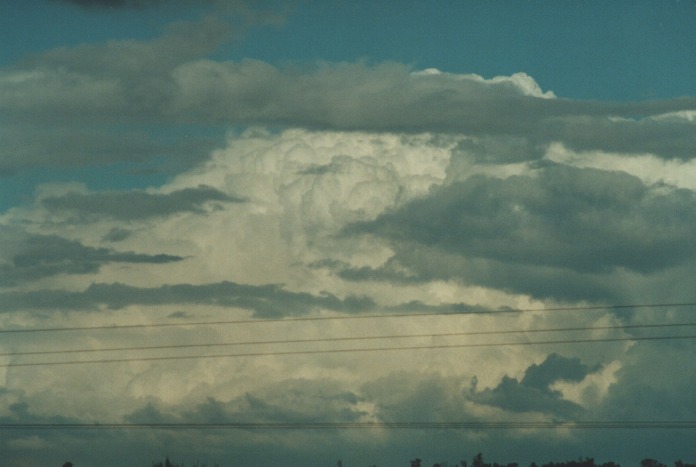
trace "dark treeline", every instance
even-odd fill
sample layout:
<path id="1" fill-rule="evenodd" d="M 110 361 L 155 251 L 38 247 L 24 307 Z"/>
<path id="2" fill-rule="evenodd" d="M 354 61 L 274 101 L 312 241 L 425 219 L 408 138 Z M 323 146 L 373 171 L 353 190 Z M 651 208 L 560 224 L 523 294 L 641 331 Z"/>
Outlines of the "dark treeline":
<path id="1" fill-rule="evenodd" d="M 550 462 L 539 464 L 532 462 L 528 467 L 622 467 L 618 463 L 611 461 L 600 463 L 596 463 L 593 457 L 584 459 L 559 462 Z M 516 462 L 504 464 L 500 464 L 496 462 L 492 463 L 485 462 L 482 454 L 478 453 L 470 463 L 466 460 L 461 460 L 458 464 L 440 463 L 432 464 L 432 467 L 520 467 L 520 464 Z M 641 460 L 640 467 L 668 467 L 668 466 L 654 459 L 648 459 Z M 674 461 L 674 467 L 696 467 L 696 464 L 686 463 L 681 460 Z M 410 467 L 426 467 L 419 458 L 410 461 Z"/>
<path id="2" fill-rule="evenodd" d="M 152 467 L 186 467 L 182 464 L 175 464 L 171 462 L 168 456 L 167 456 L 163 462 L 154 462 L 152 463 Z M 207 464 L 201 464 L 197 463 L 190 466 L 193 467 L 207 467 Z M 219 467 L 219 465 L 215 463 L 213 467 Z"/>
<path id="3" fill-rule="evenodd" d="M 596 463 L 593 457 L 584 459 L 567 461 L 563 462 L 550 462 L 539 464 L 532 462 L 528 467 L 621 467 L 621 465 L 612 461 L 601 463 Z M 485 462 L 482 454 L 478 453 L 469 463 L 467 460 L 462 460 L 455 464 L 451 464 L 445 462 L 432 464 L 432 467 L 520 467 L 520 464 L 516 462 L 504 464 L 500 464 L 496 462 L 491 463 Z M 670 467 L 654 459 L 646 458 L 641 461 L 640 467 Z M 153 462 L 151 467 L 187 467 L 182 464 L 174 464 L 168 457 L 162 462 Z M 674 467 L 696 467 L 696 464 L 683 462 L 681 459 L 674 462 Z M 421 459 L 417 458 L 410 461 L 410 467 L 426 467 Z M 190 467 L 207 467 L 207 465 L 196 463 Z M 342 461 L 338 461 L 337 466 L 343 467 Z M 210 467 L 219 467 L 218 463 Z M 372 467 L 378 467 L 374 465 Z"/>

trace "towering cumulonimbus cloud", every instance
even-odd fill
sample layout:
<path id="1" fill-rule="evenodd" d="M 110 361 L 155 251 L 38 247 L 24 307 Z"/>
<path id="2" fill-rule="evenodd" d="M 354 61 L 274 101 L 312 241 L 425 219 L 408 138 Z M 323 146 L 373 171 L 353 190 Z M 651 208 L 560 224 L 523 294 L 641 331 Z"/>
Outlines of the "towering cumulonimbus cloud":
<path id="1" fill-rule="evenodd" d="M 23 282 L 4 283 L 2 319 L 49 327 L 59 326 L 50 310 L 60 310 L 60 327 L 87 322 L 99 327 L 114 322 L 143 324 L 126 335 L 104 333 L 96 347 L 141 349 L 105 358 L 122 360 L 89 368 L 81 364 L 47 366 L 37 382 L 28 367 L 3 367 L 4 399 L 15 401 L 5 420 L 49 420 L 57 413 L 79 422 L 86 406 L 101 419 L 177 423 L 215 419 L 221 422 L 364 423 L 416 420 L 468 422 L 578 420 L 599 418 L 615 400 L 658 389 L 639 369 L 643 358 L 656 358 L 650 349 L 625 341 L 635 334 L 620 323 L 651 323 L 649 316 L 608 311 L 546 312 L 559 304 L 641 303 L 666 301 L 664 283 L 674 299 L 687 299 L 695 261 L 691 243 L 693 190 L 648 181 L 621 171 L 582 167 L 577 153 L 555 146 L 529 160 L 512 157 L 515 139 L 461 135 L 290 130 L 274 132 L 258 128 L 230 134 L 226 147 L 213 152 L 207 161 L 181 174 L 158 189 L 96 192 L 75 185 L 44 187 L 33 204 L 5 213 L 3 223 L 14 225 L 13 238 L 44 245 L 19 261 L 3 258 L 7 278 L 24 270 Z M 338 431 L 325 441 L 396 453 L 418 435 L 347 433 Z M 540 329 L 589 329 L 592 339 L 620 339 L 591 346 L 518 346 L 519 339 L 563 341 L 540 333 Z M 293 442 L 307 450 L 317 439 L 282 433 L 269 437 L 248 433 L 231 444 L 251 460 L 261 445 Z M 147 347 L 191 346 L 203 355 L 208 342 L 228 357 L 163 361 Z M 681 379 L 658 397 L 669 395 L 669 408 L 691 401 Z M 66 376 L 96 389 L 78 408 L 69 404 L 78 388 L 64 382 Z M 493 448 L 492 436 L 449 433 L 447 443 L 473 442 Z M 90 337 L 56 336 L 54 346 L 76 349 L 90 345 Z M 538 439 L 533 431 L 513 434 L 510 442 L 521 449 Z M 662 351 L 683 358 L 689 351 L 667 343 Z M 190 320 L 237 324 L 186 328 Z M 4 340 L 4 349 L 14 349 L 34 338 Z M 318 316 L 342 319 L 288 322 L 277 320 Z M 575 445 L 560 432 L 552 438 L 555 446 Z M 528 309 L 525 313 L 487 314 L 488 309 Z M 9 365 L 29 362 L 28 356 L 3 357 Z M 181 444 L 213 441 L 198 434 Z M 602 440 L 588 433 L 581 441 L 593 445 Z M 363 318 L 395 312 L 403 318 Z M 637 405 L 623 420 L 648 410 Z M 154 326 L 164 322 L 175 325 L 165 332 Z"/>
<path id="2" fill-rule="evenodd" d="M 609 102 L 566 98 L 544 89 L 526 72 L 494 77 L 416 68 L 398 62 L 278 63 L 251 59 L 222 59 L 214 52 L 240 33 L 223 20 L 209 17 L 170 26 L 159 38 L 84 44 L 45 51 L 0 71 L 0 176 L 56 170 L 57 177 L 0 216 L 0 424 L 27 427 L 0 439 L 0 453 L 22 460 L 36 445 L 52 455 L 84 447 L 84 433 L 32 429 L 35 424 L 171 424 L 178 427 L 223 423 L 240 429 L 233 433 L 205 430 L 154 432 L 89 432 L 93 465 L 126 452 L 145 460 L 164 445 L 185 453 L 204 449 L 241 465 L 324 465 L 340 449 L 360 457 L 354 463 L 401 459 L 415 446 L 455 453 L 463 447 L 538 457 L 590 448 L 631 460 L 637 451 L 621 440 L 622 430 L 576 432 L 562 423 L 585 422 L 656 420 L 686 421 L 694 409 L 690 325 L 696 257 L 694 101 L 693 97 L 634 102 Z M 169 8 L 163 1 L 72 1 L 98 15 L 117 9 Z M 64 170 L 77 167 L 112 184 L 64 182 Z M 658 451 L 666 436 L 646 432 L 631 439 Z M 669 433 L 686 447 L 691 442 L 689 430 Z M 124 174 L 158 174 L 138 184 Z M 491 427 L 507 426 L 503 447 Z M 241 26 L 266 20 L 247 12 Z"/>

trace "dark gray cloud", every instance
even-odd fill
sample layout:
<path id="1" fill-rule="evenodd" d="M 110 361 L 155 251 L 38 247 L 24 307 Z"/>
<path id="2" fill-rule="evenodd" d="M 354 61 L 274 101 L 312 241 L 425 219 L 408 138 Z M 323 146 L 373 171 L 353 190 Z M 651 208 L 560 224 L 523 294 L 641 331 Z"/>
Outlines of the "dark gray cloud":
<path id="1" fill-rule="evenodd" d="M 505 376 L 499 385 L 492 389 L 485 389 L 471 398 L 478 403 L 497 407 L 512 412 L 540 412 L 564 419 L 571 419 L 578 416 L 581 412 L 581 407 L 572 402 L 564 400 L 558 395 L 522 384 L 515 379 Z"/>
<path id="2" fill-rule="evenodd" d="M 601 278 L 618 270 L 634 271 L 640 274 L 650 274 L 696 260 L 696 215 L 692 208 L 696 201 L 696 196 L 692 191 L 645 185 L 638 179 L 624 173 L 552 165 L 537 169 L 532 175 L 514 176 L 504 179 L 476 176 L 434 190 L 427 196 L 413 201 L 394 211 L 383 214 L 374 221 L 351 225 L 345 233 L 368 233 L 389 239 L 399 253 L 381 271 L 343 270 L 355 279 L 384 275 L 386 279 L 403 270 L 422 277 L 433 275 L 460 277 L 479 283 L 497 282 L 497 286 L 530 292 L 543 296 L 563 296 L 564 287 L 559 282 L 569 280 L 573 287 L 602 290 Z M 419 250 L 428 251 L 429 259 L 419 254 Z M 559 287 L 549 295 L 543 289 Z"/>
<path id="3" fill-rule="evenodd" d="M 94 310 L 103 306 L 113 309 L 117 309 L 132 305 L 195 304 L 205 304 L 252 309 L 257 317 L 274 318 L 306 314 L 318 308 L 354 313 L 372 310 L 376 305 L 370 298 L 362 296 L 349 296 L 343 299 L 328 293 L 317 295 L 304 292 L 291 292 L 276 284 L 260 285 L 248 285 L 225 281 L 217 283 L 199 285 L 185 284 L 164 285 L 159 287 L 145 288 L 116 283 L 110 284 L 98 283 L 90 285 L 87 289 L 81 292 L 58 290 L 42 290 L 31 292 L 8 292 L 0 295 L 0 311 L 8 311 L 24 309 Z"/>
<path id="4" fill-rule="evenodd" d="M 232 4 L 240 6 L 255 3 L 254 0 L 246 1 L 248 0 L 53 0 L 73 4 L 91 10 L 118 9 L 138 9 L 167 7 L 183 5 L 217 5 Z"/>
<path id="5" fill-rule="evenodd" d="M 549 391 L 549 387 L 554 383 L 558 381 L 568 381 L 577 382 L 581 381 L 590 373 L 598 369 L 591 370 L 588 366 L 582 363 L 579 358 L 572 358 L 564 357 L 556 353 L 551 353 L 541 364 L 533 364 L 526 370 L 523 378 L 520 383 L 525 386 L 538 389 L 544 391 Z"/>
<path id="6" fill-rule="evenodd" d="M 594 274 L 580 273 L 563 268 L 515 264 L 501 261 L 453 255 L 436 247 L 429 247 L 413 242 L 405 242 L 393 245 L 395 255 L 379 267 L 352 267 L 347 264 L 330 260 L 314 263 L 313 267 L 322 267 L 328 269 L 342 279 L 354 282 L 381 282 L 397 284 L 411 284 L 430 281 L 458 279 L 465 282 L 497 288 L 514 292 L 529 293 L 538 297 L 555 297 L 581 300 L 591 298 L 619 303 L 621 299 L 611 287 L 607 274 Z M 439 311 L 472 312 L 480 311 L 478 307 L 465 304 L 443 304 L 435 306 L 428 306 L 415 302 L 410 304 L 400 304 L 395 308 L 404 310 L 420 307 Z"/>
<path id="7" fill-rule="evenodd" d="M 539 170 L 536 177 L 518 176 L 502 179 L 475 176 L 463 182 L 445 186 L 426 198 L 414 201 L 394 213 L 386 214 L 374 222 L 362 225 L 362 229 L 392 238 L 413 240 L 467 256 L 487 258 L 514 263 L 548 265 L 582 271 L 599 271 L 620 267 L 648 272 L 680 262 L 696 251 L 694 224 L 696 216 L 690 208 L 696 201 L 696 194 L 687 190 L 672 190 L 665 194 L 647 187 L 637 178 L 626 174 L 587 169 L 556 166 Z"/>
<path id="8" fill-rule="evenodd" d="M 406 284 L 412 283 L 455 279 L 467 283 L 496 288 L 516 293 L 530 294 L 535 297 L 558 298 L 565 300 L 604 300 L 615 303 L 624 301 L 612 282 L 610 273 L 602 274 L 581 273 L 564 268 L 518 264 L 481 258 L 470 258 L 435 247 L 413 242 L 392 242 L 395 255 L 381 267 L 339 268 L 333 271 L 343 279 L 351 281 L 377 281 Z"/>
<path id="9" fill-rule="evenodd" d="M 542 135 L 541 140 L 562 142 L 567 146 L 575 150 L 597 150 L 609 152 L 652 153 L 659 156 L 691 159 L 695 157 L 696 153 L 693 149 L 693 141 L 689 133 L 694 131 L 694 122 L 684 119 L 652 119 L 630 118 L 630 112 L 622 119 L 611 119 L 610 114 L 597 118 L 585 117 L 551 120 L 538 129 Z M 679 106 L 678 102 L 682 102 L 692 109 L 696 108 L 689 99 L 674 100 L 675 105 Z"/>
<path id="10" fill-rule="evenodd" d="M 22 235 L 12 238 L 12 233 L 6 233 L 5 238 L 11 249 L 6 252 L 4 260 L 0 265 L 0 286 L 8 286 L 39 279 L 60 274 L 88 274 L 97 272 L 103 265 L 116 262 L 125 263 L 137 263 L 160 264 L 184 260 L 180 256 L 161 254 L 154 255 L 129 252 L 122 252 L 106 248 L 98 248 L 86 246 L 77 241 L 67 239 L 54 235 Z"/>
<path id="11" fill-rule="evenodd" d="M 8 405 L 8 414 L 0 416 L 0 423 L 6 424 L 17 423 L 66 423 L 77 422 L 77 420 L 60 415 L 39 415 L 31 411 L 29 405 L 25 400 Z"/>
<path id="12" fill-rule="evenodd" d="M 87 8 L 140 8 L 150 6 L 161 5 L 165 2 L 161 0 L 58 0 L 64 3 L 70 3 Z"/>
<path id="13" fill-rule="evenodd" d="M 261 61 L 223 62 L 205 59 L 232 34 L 227 23 L 209 18 L 198 23 L 175 24 L 162 37 L 149 41 L 114 41 L 107 44 L 89 44 L 49 51 L 8 71 L 8 77 L 15 73 L 23 79 L 7 79 L 0 90 L 0 104 L 5 111 L 4 124 L 21 125 L 11 133 L 26 156 L 15 158 L 9 150 L 6 171 L 37 165 L 47 157 L 34 149 L 31 137 L 21 137 L 39 133 L 37 123 L 56 129 L 85 124 L 109 132 L 123 122 L 162 125 L 266 125 L 344 130 L 459 133 L 487 138 L 490 144 L 480 157 L 490 156 L 494 161 L 537 159 L 548 144 L 559 141 L 576 150 L 600 150 L 635 153 L 653 152 L 659 157 L 689 159 L 695 157 L 696 138 L 692 122 L 682 118 L 652 118 L 665 113 L 696 109 L 696 98 L 622 103 L 539 98 L 530 78 L 519 75 L 508 80 L 486 81 L 476 77 L 441 74 L 419 74 L 399 63 L 386 63 L 374 66 L 363 63 L 318 64 L 310 67 L 288 66 L 281 68 Z M 519 151 L 500 154 L 493 146 L 493 136 L 515 141 Z M 65 140 L 73 140 L 73 155 L 66 154 L 66 161 L 87 157 L 66 128 Z M 60 166 L 62 160 L 56 156 L 54 162 Z"/>
<path id="14" fill-rule="evenodd" d="M 372 67 L 361 63 L 326 65 L 304 70 L 280 69 L 264 62 L 248 61 L 240 63 L 191 63 L 181 68 L 178 75 L 181 92 L 175 105 L 190 116 L 239 123 L 255 123 L 296 126 L 324 129 L 417 132 L 421 131 L 454 132 L 475 135 L 503 136 L 530 141 L 529 146 L 542 146 L 554 141 L 566 141 L 577 149 L 609 149 L 624 152 L 644 152 L 647 146 L 665 157 L 693 157 L 694 153 L 688 143 L 693 143 L 693 123 L 679 120 L 656 121 L 647 117 L 662 113 L 696 108 L 696 99 L 681 99 L 627 104 L 538 98 L 508 82 L 487 82 L 473 78 L 464 79 L 443 74 L 417 75 L 402 64 L 388 63 Z"/>
<path id="15" fill-rule="evenodd" d="M 494 388 L 472 393 L 471 398 L 477 402 L 498 407 L 508 411 L 517 412 L 541 412 L 564 418 L 570 418 L 577 417 L 582 412 L 582 408 L 574 403 L 563 399 L 560 393 L 551 389 L 550 386 L 557 381 L 582 381 L 591 371 L 586 365 L 582 364 L 578 358 L 567 358 L 552 352 L 541 364 L 534 364 L 527 368 L 521 381 L 507 376 Z"/>
<path id="16" fill-rule="evenodd" d="M 141 191 L 128 191 L 85 193 L 72 192 L 63 195 L 43 198 L 41 202 L 43 206 L 49 209 L 71 211 L 87 216 L 105 216 L 121 220 L 132 220 L 160 216 L 165 216 L 181 212 L 202 212 L 205 204 L 211 202 L 244 202 L 243 198 L 229 195 L 211 187 L 205 186 L 200 186 L 196 188 L 188 188 L 165 194 L 154 194 Z"/>

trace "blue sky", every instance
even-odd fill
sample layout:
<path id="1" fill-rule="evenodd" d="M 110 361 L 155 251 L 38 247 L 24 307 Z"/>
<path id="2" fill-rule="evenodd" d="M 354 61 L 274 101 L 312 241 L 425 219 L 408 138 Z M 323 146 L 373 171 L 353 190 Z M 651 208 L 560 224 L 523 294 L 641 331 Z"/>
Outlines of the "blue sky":
<path id="1" fill-rule="evenodd" d="M 424 2 L 381 1 L 375 2 L 303 2 L 273 2 L 283 13 L 284 20 L 281 26 L 255 28 L 234 45 L 222 47 L 215 56 L 226 59 L 258 58 L 275 63 L 306 60 L 349 61 L 364 59 L 374 62 L 394 60 L 420 68 L 434 68 L 461 73 L 474 72 L 487 77 L 523 71 L 533 76 L 546 89 L 553 89 L 558 95 L 571 98 L 627 100 L 692 95 L 696 73 L 693 23 L 695 12 L 691 1 L 539 2 L 443 1 L 435 7 Z M 154 37 L 170 21 L 196 18 L 205 8 L 176 7 L 144 9 L 84 9 L 50 1 L 8 2 L 3 3 L 2 62 L 9 65 L 30 53 L 37 53 L 48 48 L 117 39 Z"/>
<path id="2" fill-rule="evenodd" d="M 234 58 L 263 56 L 274 62 L 286 60 L 321 60 L 338 61 L 364 58 L 375 62 L 394 60 L 421 68 L 433 67 L 452 72 L 474 72 L 488 77 L 524 71 L 535 77 L 544 89 L 553 89 L 560 97 L 623 100 L 688 95 L 692 94 L 695 72 L 694 61 L 693 3 L 629 2 L 443 2 L 435 8 L 424 2 L 330 2 L 300 6 L 284 28 L 258 30 L 256 40 L 244 41 Z"/>
<path id="3" fill-rule="evenodd" d="M 643 458 L 696 462 L 693 321 L 696 248 L 696 1 L 453 1 L 37 0 L 0 3 L 0 337 L 0 459 L 15 467 L 73 464 L 77 467 L 145 465 L 168 454 L 175 462 L 251 466 L 401 465 L 419 456 L 427 465 L 470 459 L 480 451 L 493 463 L 565 461 L 585 456 L 635 466 Z M 224 424 L 225 429 L 154 429 L 148 424 Z"/>

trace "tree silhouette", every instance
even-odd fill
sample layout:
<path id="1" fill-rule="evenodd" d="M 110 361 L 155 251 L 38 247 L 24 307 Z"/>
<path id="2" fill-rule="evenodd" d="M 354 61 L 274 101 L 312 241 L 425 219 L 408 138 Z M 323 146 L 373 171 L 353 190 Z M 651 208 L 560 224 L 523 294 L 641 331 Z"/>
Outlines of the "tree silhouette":
<path id="1" fill-rule="evenodd" d="M 169 458 L 168 455 L 165 459 L 164 463 L 162 462 L 153 463 L 151 467 L 184 467 L 172 463 Z"/>
<path id="2" fill-rule="evenodd" d="M 654 459 L 646 458 L 641 461 L 641 467 L 667 467 L 666 465 Z"/>

